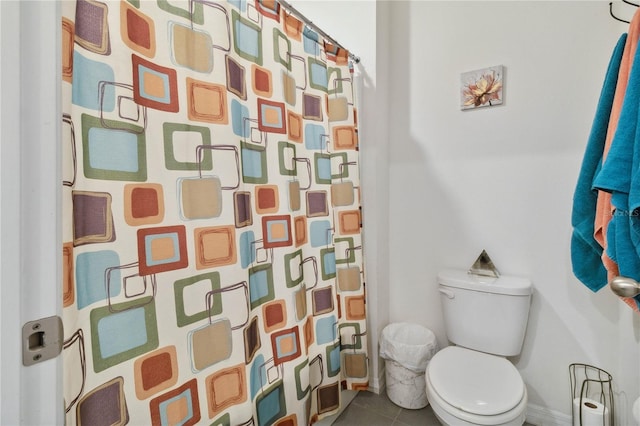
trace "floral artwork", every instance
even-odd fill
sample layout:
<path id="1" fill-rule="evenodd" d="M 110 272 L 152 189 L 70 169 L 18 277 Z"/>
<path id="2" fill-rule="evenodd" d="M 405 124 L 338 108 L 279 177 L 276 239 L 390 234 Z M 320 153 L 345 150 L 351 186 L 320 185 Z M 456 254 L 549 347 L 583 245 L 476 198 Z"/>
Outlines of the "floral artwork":
<path id="1" fill-rule="evenodd" d="M 499 105 L 503 103 L 503 90 L 504 86 L 503 73 L 503 66 L 495 66 L 461 74 L 461 110 L 475 109 L 481 107 Z"/>

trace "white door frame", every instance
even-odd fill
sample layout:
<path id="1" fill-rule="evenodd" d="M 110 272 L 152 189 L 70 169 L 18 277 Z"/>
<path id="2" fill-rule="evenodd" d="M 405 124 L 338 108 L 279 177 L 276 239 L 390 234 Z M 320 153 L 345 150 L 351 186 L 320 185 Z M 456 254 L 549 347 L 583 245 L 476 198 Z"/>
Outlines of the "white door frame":
<path id="1" fill-rule="evenodd" d="M 59 1 L 0 1 L 0 169 L 0 425 L 64 425 L 64 408 L 61 373 L 62 369 L 61 357 L 28 367 L 22 367 L 22 325 L 28 321 L 61 314 L 61 247 L 60 205 L 61 195 L 60 139 L 61 23 Z"/>

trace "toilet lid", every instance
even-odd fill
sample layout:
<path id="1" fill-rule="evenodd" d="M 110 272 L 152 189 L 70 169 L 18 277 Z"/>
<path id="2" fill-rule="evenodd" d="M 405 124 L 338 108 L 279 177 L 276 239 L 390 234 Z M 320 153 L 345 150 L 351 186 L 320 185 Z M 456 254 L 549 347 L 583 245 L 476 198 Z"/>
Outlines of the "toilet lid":
<path id="1" fill-rule="evenodd" d="M 433 389 L 449 404 L 465 412 L 481 415 L 497 415 L 513 409 L 522 399 L 524 395 L 524 384 L 518 371 L 507 359 L 455 346 L 449 346 L 436 354 L 430 362 L 427 370 Z"/>

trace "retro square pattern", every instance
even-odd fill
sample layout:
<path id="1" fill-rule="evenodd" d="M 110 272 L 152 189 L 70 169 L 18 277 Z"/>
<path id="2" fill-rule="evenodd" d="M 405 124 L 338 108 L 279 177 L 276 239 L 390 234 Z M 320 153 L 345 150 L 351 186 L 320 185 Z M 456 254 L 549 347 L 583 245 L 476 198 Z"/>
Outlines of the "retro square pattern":
<path id="1" fill-rule="evenodd" d="M 224 124 L 228 123 L 227 91 L 225 85 L 214 84 L 187 77 L 186 81 L 187 85 L 187 94 L 188 116 L 190 120 L 214 123 L 215 124 Z"/>
<path id="2" fill-rule="evenodd" d="M 109 13 L 108 4 L 92 0 L 78 0 L 76 5 L 75 24 L 75 42 L 88 51 L 103 55 L 110 55 L 110 39 L 108 19 Z"/>
<path id="3" fill-rule="evenodd" d="M 138 258 L 140 275 L 146 275 L 178 269 L 186 268 L 189 264 L 186 245 L 186 229 L 184 225 L 161 227 L 138 229 L 137 236 Z"/>
<path id="4" fill-rule="evenodd" d="M 196 228 L 194 231 L 196 265 L 196 269 L 203 269 L 232 264 L 236 263 L 237 256 L 235 232 L 235 227 L 231 226 L 222 226 L 220 227 L 214 227 Z"/>
<path id="5" fill-rule="evenodd" d="M 82 128 L 82 145 L 83 159 L 82 163 L 85 177 L 94 179 L 105 180 L 133 181 L 142 182 L 147 180 L 146 137 L 143 129 L 130 123 L 111 120 L 101 119 L 84 113 L 81 118 Z"/>
<path id="6" fill-rule="evenodd" d="M 252 65 L 251 70 L 252 74 L 252 88 L 254 93 L 258 96 L 265 98 L 271 98 L 273 91 L 272 76 L 271 71 L 265 68 L 256 65 Z"/>
<path id="7" fill-rule="evenodd" d="M 267 248 L 284 247 L 292 245 L 291 218 L 289 215 L 278 215 L 276 216 L 266 216 L 262 218 L 262 227 L 264 239 L 264 247 Z"/>
<path id="8" fill-rule="evenodd" d="M 248 395 L 246 385 L 246 373 L 244 364 L 240 364 L 235 366 L 223 369 L 207 377 L 205 380 L 207 392 L 208 410 L 209 418 L 214 418 L 226 408 L 240 403 L 246 400 Z"/>
<path id="9" fill-rule="evenodd" d="M 270 214 L 279 212 L 279 193 L 277 185 L 261 185 L 256 187 L 256 200 L 255 204 L 257 213 L 261 215 L 266 214 Z"/>
<path id="10" fill-rule="evenodd" d="M 286 134 L 286 122 L 285 107 L 283 103 L 268 101 L 268 100 L 258 98 L 258 127 L 261 131 L 275 133 Z"/>
<path id="11" fill-rule="evenodd" d="M 136 395 L 140 401 L 149 397 L 173 386 L 177 383 L 178 379 L 177 352 L 175 346 L 169 346 L 149 353 L 136 359 L 134 363 L 134 370 L 136 390 Z"/>
<path id="12" fill-rule="evenodd" d="M 77 246 L 85 244 L 112 242 L 116 239 L 111 205 L 112 203 L 112 197 L 110 193 L 79 191 L 73 191 L 72 196 L 73 209 L 73 245 Z"/>
<path id="13" fill-rule="evenodd" d="M 164 204 L 165 206 L 163 187 L 162 185 L 149 183 L 150 184 L 127 184 L 124 188 L 124 217 L 128 225 L 133 226 L 140 226 L 160 223 L 164 218 Z"/>
<path id="14" fill-rule="evenodd" d="M 118 376 L 100 385 L 83 395 L 77 404 L 75 412 L 79 424 L 100 424 L 106 421 L 106 424 L 123 425 L 128 423 L 129 416 L 127 408 L 126 397 L 124 390 L 124 380 L 122 376 Z"/>
<path id="15" fill-rule="evenodd" d="M 137 104 L 158 110 L 170 112 L 179 112 L 179 107 L 177 81 L 177 73 L 174 69 L 162 66 L 146 60 L 136 55 L 132 55 L 134 98 Z"/>
<path id="16" fill-rule="evenodd" d="M 173 62 L 178 66 L 182 66 L 201 73 L 208 73 L 212 71 L 213 67 L 213 51 L 212 49 L 213 41 L 210 34 L 204 31 L 195 29 L 191 27 L 174 22 L 171 22 L 169 28 L 170 37 L 172 45 L 171 53 Z M 188 45 L 188 48 L 183 48 Z"/>
<path id="17" fill-rule="evenodd" d="M 61 291 L 65 328 L 74 331 L 63 354 L 66 424 L 173 424 L 246 425 L 250 420 L 259 425 L 294 426 L 332 414 L 339 406 L 339 390 L 367 388 L 366 333 L 351 342 L 352 335 L 366 330 L 365 281 L 361 232 L 357 97 L 347 51 L 326 41 L 276 0 L 144 1 L 75 0 L 62 9 L 60 54 L 64 161 L 63 238 Z"/>
<path id="18" fill-rule="evenodd" d="M 120 27 L 121 37 L 126 46 L 135 51 L 149 58 L 154 57 L 156 51 L 155 28 L 154 20 L 144 14 L 127 2 L 122 2 L 120 9 Z"/>
<path id="19" fill-rule="evenodd" d="M 153 399 L 149 403 L 151 424 L 155 425 L 174 424 L 180 424 L 186 426 L 197 425 L 201 418 L 197 381 L 196 379 L 192 379 L 177 388 L 167 392 Z"/>

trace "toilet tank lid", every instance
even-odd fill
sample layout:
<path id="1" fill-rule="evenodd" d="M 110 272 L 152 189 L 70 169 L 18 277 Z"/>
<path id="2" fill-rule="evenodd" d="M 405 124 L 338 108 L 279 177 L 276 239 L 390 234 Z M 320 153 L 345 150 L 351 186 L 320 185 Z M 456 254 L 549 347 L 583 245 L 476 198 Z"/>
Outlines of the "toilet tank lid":
<path id="1" fill-rule="evenodd" d="M 474 275 L 462 270 L 449 269 L 445 269 L 438 274 L 438 283 L 445 286 L 466 289 L 483 292 L 510 295 L 530 295 L 533 289 L 531 281 L 525 278 L 501 275 L 499 278 Z"/>

